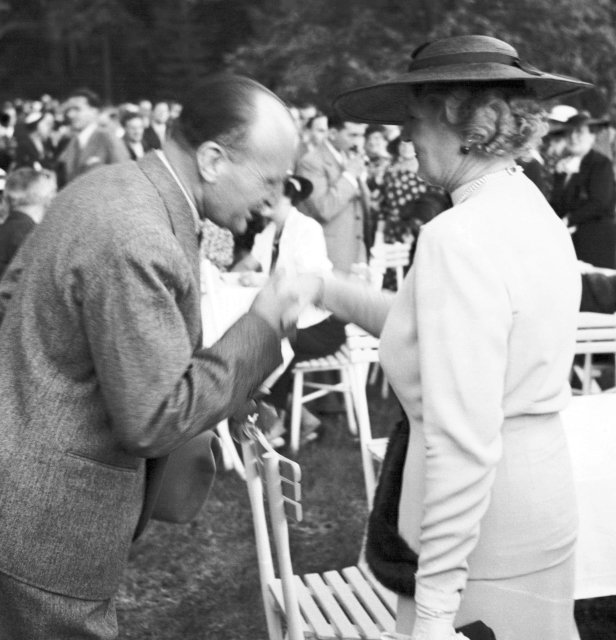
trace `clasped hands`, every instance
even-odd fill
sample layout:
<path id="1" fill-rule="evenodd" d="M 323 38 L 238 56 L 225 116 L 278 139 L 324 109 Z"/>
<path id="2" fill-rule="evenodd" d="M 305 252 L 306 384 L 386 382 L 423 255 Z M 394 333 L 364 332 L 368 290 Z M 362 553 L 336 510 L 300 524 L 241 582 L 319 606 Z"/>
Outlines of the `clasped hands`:
<path id="1" fill-rule="evenodd" d="M 276 330 L 283 336 L 290 334 L 296 326 L 298 317 L 302 310 L 311 304 L 319 304 L 324 280 L 317 274 L 306 274 L 298 275 L 279 270 L 267 280 L 251 306 L 251 311 L 262 317 Z"/>

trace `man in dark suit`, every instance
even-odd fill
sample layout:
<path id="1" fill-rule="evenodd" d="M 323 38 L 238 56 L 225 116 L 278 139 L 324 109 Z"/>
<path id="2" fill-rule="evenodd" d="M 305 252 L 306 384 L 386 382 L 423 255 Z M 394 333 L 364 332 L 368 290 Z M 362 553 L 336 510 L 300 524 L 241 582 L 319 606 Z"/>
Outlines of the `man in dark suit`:
<path id="1" fill-rule="evenodd" d="M 0 228 L 0 278 L 25 239 L 41 221 L 49 204 L 56 193 L 57 186 L 55 173 L 49 170 L 38 170 L 28 167 L 22 167 L 11 172 L 6 181 L 4 200 L 4 204 L 8 212 L 8 217 Z"/>
<path id="2" fill-rule="evenodd" d="M 82 174 L 100 166 L 128 160 L 129 154 L 122 142 L 117 136 L 99 125 L 98 121 L 100 114 L 101 101 L 97 94 L 87 89 L 78 89 L 72 93 L 68 100 L 66 111 L 66 116 L 73 132 L 73 136 L 60 156 L 58 160 L 62 186 Z"/>
<path id="3" fill-rule="evenodd" d="M 203 218 L 242 234 L 256 211 L 276 203 L 297 148 L 297 132 L 288 110 L 276 96 L 251 79 L 221 75 L 208 80 L 187 96 L 181 119 L 162 152 L 148 153 L 142 160 L 102 168 L 67 186 L 56 198 L 39 227 L 18 254 L 0 283 L 0 389 L 0 637 L 4 640 L 116 639 L 117 625 L 113 601 L 134 535 L 142 530 L 156 498 L 154 490 L 169 453 L 240 409 L 281 361 L 280 344 L 283 320 L 288 323 L 298 301 L 281 280 L 271 280 L 260 292 L 252 306 L 211 348 L 202 348 L 198 248 Z"/>
<path id="4" fill-rule="evenodd" d="M 124 131 L 123 140 L 126 147 L 132 160 L 137 160 L 143 157 L 145 153 L 153 148 L 144 139 L 144 122 L 142 116 L 136 112 L 128 112 L 122 119 L 122 124 Z"/>
<path id="5" fill-rule="evenodd" d="M 150 148 L 161 149 L 170 132 L 169 128 L 170 114 L 169 104 L 164 101 L 159 101 L 154 104 L 152 111 L 150 124 L 146 128 L 144 132 L 144 141 Z"/>

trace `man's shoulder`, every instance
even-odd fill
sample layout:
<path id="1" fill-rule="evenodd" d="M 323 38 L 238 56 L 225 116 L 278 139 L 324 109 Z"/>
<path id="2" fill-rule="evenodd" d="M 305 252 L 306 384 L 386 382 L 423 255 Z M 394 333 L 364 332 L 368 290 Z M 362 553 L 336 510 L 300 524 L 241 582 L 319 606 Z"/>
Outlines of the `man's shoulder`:
<path id="1" fill-rule="evenodd" d="M 159 217 L 154 210 L 165 207 L 155 187 L 142 171 L 137 162 L 129 161 L 99 166 L 96 171 L 88 172 L 62 189 L 52 204 L 50 211 L 60 209 L 60 215 L 68 218 L 74 216 L 77 223 L 99 216 L 108 219 L 128 219 L 135 224 L 144 224 L 148 219 Z"/>

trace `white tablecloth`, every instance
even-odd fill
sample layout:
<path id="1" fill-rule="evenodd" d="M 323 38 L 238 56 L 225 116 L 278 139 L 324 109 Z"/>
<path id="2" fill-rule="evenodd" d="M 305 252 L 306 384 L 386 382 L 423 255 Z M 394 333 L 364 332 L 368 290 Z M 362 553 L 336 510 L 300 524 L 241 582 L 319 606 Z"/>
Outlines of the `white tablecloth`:
<path id="1" fill-rule="evenodd" d="M 616 393 L 575 396 L 562 415 L 570 448 L 577 496 L 580 522 L 577 552 L 576 599 L 580 599 L 616 595 Z"/>
<path id="2" fill-rule="evenodd" d="M 211 265 L 206 265 L 202 270 L 202 292 L 201 305 L 203 329 L 203 346 L 210 346 L 223 335 L 226 330 L 244 314 L 248 311 L 261 287 L 245 286 L 239 283 L 239 273 L 221 273 Z M 262 386 L 270 388 L 286 368 L 293 357 L 294 353 L 288 339 L 284 338 L 281 342 L 281 354 L 284 362 L 266 379 Z"/>

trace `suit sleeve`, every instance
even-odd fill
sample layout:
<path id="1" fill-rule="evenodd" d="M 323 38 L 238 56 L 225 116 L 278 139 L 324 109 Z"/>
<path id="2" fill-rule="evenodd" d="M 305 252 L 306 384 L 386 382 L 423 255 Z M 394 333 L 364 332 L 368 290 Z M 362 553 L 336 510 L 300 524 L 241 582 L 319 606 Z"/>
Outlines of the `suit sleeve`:
<path id="1" fill-rule="evenodd" d="M 280 363 L 280 338 L 264 319 L 252 313 L 245 314 L 210 348 L 193 349 L 182 307 L 191 286 L 191 269 L 179 245 L 170 249 L 169 240 L 152 234 L 128 242 L 108 258 L 105 268 L 95 275 L 92 286 L 87 287 L 83 303 L 83 314 L 97 376 L 113 430 L 121 446 L 133 454 L 149 458 L 162 456 L 205 429 L 210 428 L 242 407 L 252 396 L 266 376 Z"/>
<path id="2" fill-rule="evenodd" d="M 324 166 L 309 154 L 301 159 L 298 165 L 298 174 L 310 180 L 314 186 L 311 196 L 303 203 L 302 210 L 312 217 L 321 222 L 329 222 L 344 212 L 351 201 L 359 197 L 358 187 L 352 184 L 342 173 L 331 182 Z"/>
<path id="3" fill-rule="evenodd" d="M 460 233 L 442 238 L 430 226 L 421 232 L 416 258 L 416 304 L 426 457 L 424 509 L 420 537 L 420 551 L 416 585 L 416 609 L 435 618 L 453 621 L 467 577 L 467 558 L 476 545 L 480 532 L 480 520 L 486 511 L 502 447 L 503 395 L 512 313 L 508 291 L 496 267 L 479 247 Z"/>

